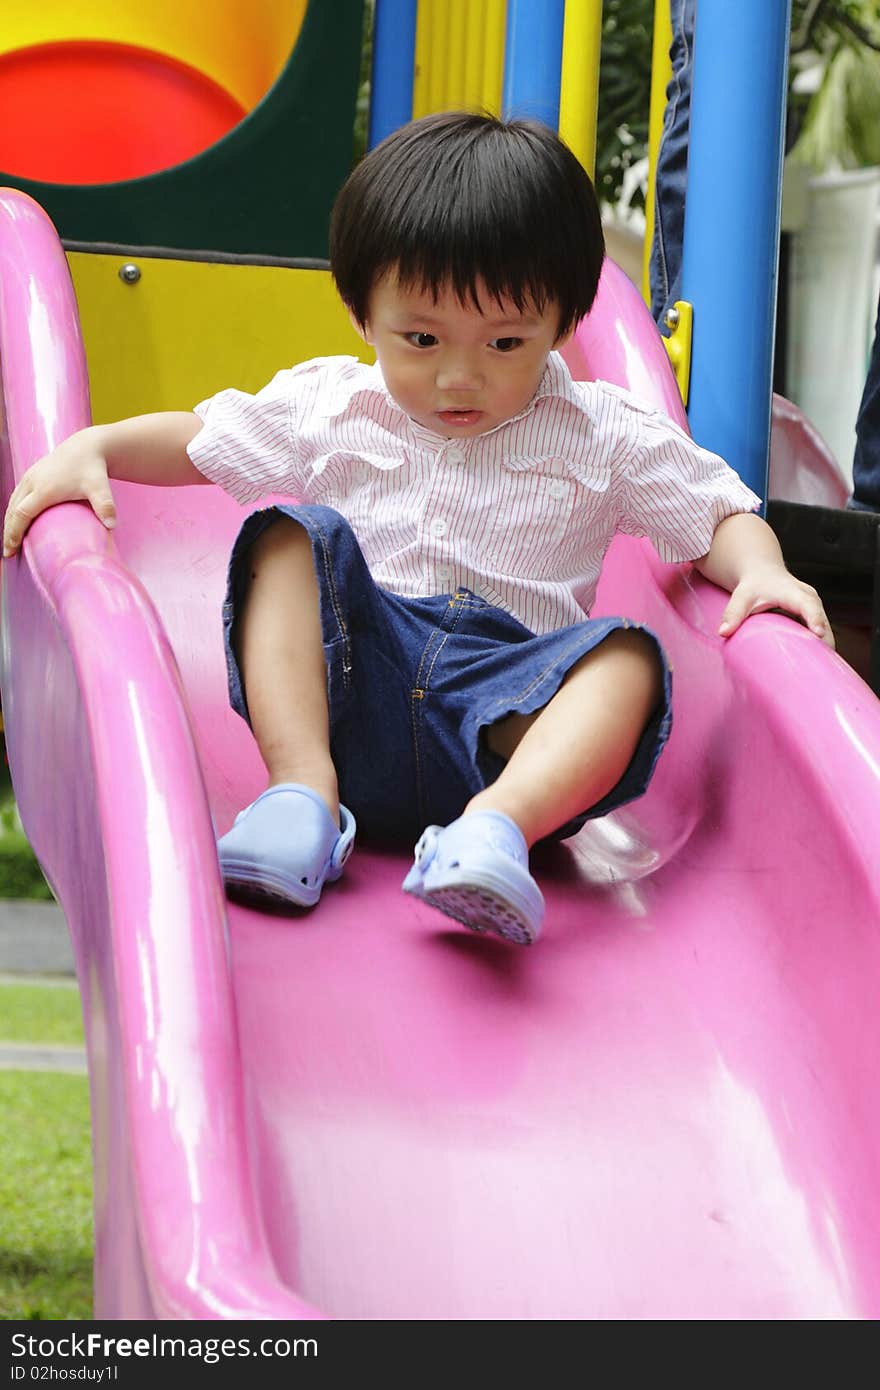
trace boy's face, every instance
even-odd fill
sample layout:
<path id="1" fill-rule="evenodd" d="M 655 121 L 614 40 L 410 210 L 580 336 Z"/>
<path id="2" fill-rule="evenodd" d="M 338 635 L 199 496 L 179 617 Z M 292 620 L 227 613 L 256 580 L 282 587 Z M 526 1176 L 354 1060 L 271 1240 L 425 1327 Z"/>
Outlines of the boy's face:
<path id="1" fill-rule="evenodd" d="M 519 311 L 510 301 L 499 304 L 485 292 L 480 294 L 481 313 L 470 301 L 463 303 L 450 288 L 434 300 L 431 293 L 401 286 L 393 274 L 378 281 L 371 292 L 368 321 L 360 333 L 374 347 L 388 390 L 399 406 L 419 424 L 444 437 L 470 438 L 489 430 L 524 411 L 535 394 L 551 350 L 565 340 L 558 337 L 559 308 L 553 303 L 542 310 Z"/>

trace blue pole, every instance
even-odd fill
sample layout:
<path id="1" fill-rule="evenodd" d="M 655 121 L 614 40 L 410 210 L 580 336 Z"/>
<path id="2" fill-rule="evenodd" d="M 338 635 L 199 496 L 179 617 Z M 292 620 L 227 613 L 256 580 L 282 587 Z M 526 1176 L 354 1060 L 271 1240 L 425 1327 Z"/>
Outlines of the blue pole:
<path id="1" fill-rule="evenodd" d="M 372 148 L 389 134 L 412 119 L 413 90 L 417 8 L 417 0 L 376 0 L 373 39 L 368 147 Z"/>
<path id="2" fill-rule="evenodd" d="M 505 63 L 502 97 L 502 110 L 505 118 L 516 116 L 540 120 L 554 129 L 558 129 L 564 8 L 564 0 L 507 0 Z"/>
<path id="3" fill-rule="evenodd" d="M 763 500 L 767 496 L 771 395 L 789 29 L 791 0 L 702 0 L 697 6 L 681 295 L 694 306 L 693 348 L 688 412 L 691 431 L 698 443 L 722 455 Z"/>

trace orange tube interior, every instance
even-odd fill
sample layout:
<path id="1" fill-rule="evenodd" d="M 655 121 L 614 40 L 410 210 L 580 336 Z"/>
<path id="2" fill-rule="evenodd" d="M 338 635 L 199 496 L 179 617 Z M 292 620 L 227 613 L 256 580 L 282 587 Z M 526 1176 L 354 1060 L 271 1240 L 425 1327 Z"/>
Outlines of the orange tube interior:
<path id="1" fill-rule="evenodd" d="M 308 0 L 214 0 L 211 6 L 190 7 L 168 0 L 155 0 L 148 6 L 93 0 L 74 7 L 69 0 L 43 0 L 38 13 L 25 6 L 0 20 L 0 168 L 14 176 L 58 183 L 85 184 L 139 178 L 190 159 L 230 131 L 263 97 L 277 79 L 296 42 Z"/>

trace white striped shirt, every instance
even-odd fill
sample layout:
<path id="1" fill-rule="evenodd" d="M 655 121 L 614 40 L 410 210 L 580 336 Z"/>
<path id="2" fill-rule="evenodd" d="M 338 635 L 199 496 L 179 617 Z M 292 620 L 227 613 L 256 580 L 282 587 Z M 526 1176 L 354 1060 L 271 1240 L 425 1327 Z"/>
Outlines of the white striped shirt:
<path id="1" fill-rule="evenodd" d="M 700 448 L 664 415 L 608 382 L 573 382 L 562 357 L 552 353 L 534 398 L 519 416 L 469 439 L 447 439 L 416 423 L 391 399 L 379 369 L 349 357 L 318 358 L 279 373 L 256 395 L 226 389 L 195 408 L 204 425 L 188 447 L 191 460 L 200 471 L 244 505 L 273 493 L 337 509 L 352 526 L 376 583 L 402 596 L 432 596 L 463 586 L 513 614 L 535 633 L 548 631 L 582 620 L 593 604 L 603 558 L 616 531 L 649 538 L 665 561 L 695 560 L 708 552 L 716 526 L 728 515 L 753 510 L 760 501 L 720 458 Z"/>

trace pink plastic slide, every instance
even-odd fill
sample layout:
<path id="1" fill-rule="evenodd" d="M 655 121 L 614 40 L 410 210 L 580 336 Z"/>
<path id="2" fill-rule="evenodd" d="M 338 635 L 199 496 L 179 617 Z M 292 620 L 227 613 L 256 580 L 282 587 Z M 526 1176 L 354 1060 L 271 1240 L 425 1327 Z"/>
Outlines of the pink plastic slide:
<path id="1" fill-rule="evenodd" d="M 652 624 L 674 662 L 676 726 L 648 796 L 536 859 L 549 904 L 545 939 L 531 952 L 471 936 L 398 890 L 410 855 L 361 848 L 315 912 L 292 919 L 227 906 L 218 871 L 214 836 L 262 786 L 261 764 L 246 726 L 227 709 L 219 614 L 226 556 L 242 512 L 216 490 L 116 487 L 121 523 L 111 536 L 81 503 L 44 513 L 2 575 L 2 695 L 10 761 L 24 824 L 67 916 L 75 947 L 88 1041 L 95 1162 L 97 1318 L 598 1319 L 875 1319 L 880 1312 L 880 1114 L 878 1110 L 880 722 L 877 701 L 855 674 L 798 625 L 775 615 L 753 619 L 725 646 L 715 634 L 725 597 L 685 567 L 663 566 L 645 542 L 615 541 L 600 590 L 600 606 Z M 0 340 L 3 393 L 3 496 L 31 462 L 88 420 L 87 381 L 65 256 L 47 219 L 25 195 L 6 191 L 0 201 Z M 609 263 L 599 301 L 570 355 L 576 372 L 605 375 L 681 414 L 662 347 L 633 289 Z"/>

